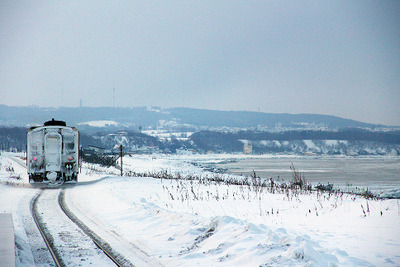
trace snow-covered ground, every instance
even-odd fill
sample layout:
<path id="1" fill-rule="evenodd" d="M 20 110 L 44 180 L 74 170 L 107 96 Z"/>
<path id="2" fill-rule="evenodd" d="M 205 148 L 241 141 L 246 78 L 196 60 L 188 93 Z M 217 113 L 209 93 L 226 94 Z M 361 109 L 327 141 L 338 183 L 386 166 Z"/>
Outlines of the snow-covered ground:
<path id="1" fill-rule="evenodd" d="M 221 184 L 205 181 L 156 179 L 151 177 L 119 177 L 119 170 L 85 164 L 79 177 L 79 182 L 75 187 L 66 189 L 66 201 L 72 211 L 88 225 L 95 224 L 119 237 L 121 251 L 128 244 L 139 248 L 154 259 L 154 264 L 173 266 L 234 266 L 284 265 L 343 266 L 400 266 L 400 200 L 371 200 L 344 194 L 322 195 L 315 192 L 306 194 L 295 194 L 291 192 L 270 192 L 264 188 Z M 21 205 L 16 205 L 36 191 L 27 184 L 26 172 L 11 153 L 0 156 L 0 212 L 13 212 L 17 240 L 23 247 L 18 249 L 19 262 L 32 262 L 33 257 L 28 248 L 30 244 L 22 224 Z M 189 163 L 195 156 L 144 156 L 124 157 L 124 169 L 137 173 L 159 173 L 163 171 L 176 175 L 204 177 L 213 175 Z M 201 162 L 222 160 L 227 156 L 202 155 Z"/>
<path id="2" fill-rule="evenodd" d="M 87 125 L 93 127 L 100 127 L 98 128 L 109 126 L 117 126 L 118 124 L 117 122 L 109 120 L 100 120 L 96 121 L 90 121 L 86 122 L 78 123 L 78 125 Z"/>
<path id="3" fill-rule="evenodd" d="M 189 137 L 194 133 L 192 132 L 173 132 L 166 130 L 143 130 L 142 132 L 148 135 L 156 137 L 160 140 L 162 141 L 169 140 L 170 142 L 171 138 L 174 138 L 178 140 L 189 140 Z"/>

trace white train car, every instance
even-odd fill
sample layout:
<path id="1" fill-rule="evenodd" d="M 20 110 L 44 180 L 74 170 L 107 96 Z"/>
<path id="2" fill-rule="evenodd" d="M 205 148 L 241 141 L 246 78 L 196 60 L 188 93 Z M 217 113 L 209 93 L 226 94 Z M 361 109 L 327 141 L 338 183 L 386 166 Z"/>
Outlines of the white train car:
<path id="1" fill-rule="evenodd" d="M 33 127 L 27 132 L 27 166 L 30 184 L 43 183 L 53 185 L 60 185 L 66 182 L 76 183 L 79 167 L 79 133 L 76 128 L 67 126 L 64 121 L 53 120 L 45 122 L 43 126 Z"/>

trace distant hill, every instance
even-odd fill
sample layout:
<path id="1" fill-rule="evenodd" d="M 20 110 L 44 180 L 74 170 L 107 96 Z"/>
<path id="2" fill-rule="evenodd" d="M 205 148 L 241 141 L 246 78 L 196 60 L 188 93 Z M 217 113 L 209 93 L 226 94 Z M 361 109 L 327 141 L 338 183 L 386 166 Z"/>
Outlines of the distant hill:
<path id="1" fill-rule="evenodd" d="M 221 111 L 200 109 L 184 108 L 135 107 L 131 108 L 93 107 L 67 108 L 68 107 L 54 108 L 42 108 L 34 106 L 24 107 L 20 107 L 0 105 L 0 126 L 10 126 L 25 127 L 33 125 L 40 125 L 44 122 L 53 118 L 66 121 L 68 125 L 75 126 L 88 131 L 101 130 L 138 129 L 140 127 L 162 127 L 177 128 L 181 127 L 192 128 L 196 130 L 200 128 L 266 128 L 271 127 L 294 128 L 316 128 L 320 127 L 331 128 L 364 128 L 385 127 L 382 125 L 376 125 L 338 117 L 334 116 L 313 114 L 285 114 L 239 111 Z"/>
<path id="2" fill-rule="evenodd" d="M 255 127 L 259 126 L 274 127 L 281 124 L 281 127 L 287 127 L 300 128 L 306 125 L 324 126 L 330 128 L 364 127 L 369 128 L 377 127 L 379 125 L 370 124 L 328 115 L 308 114 L 286 114 L 240 111 L 220 111 L 199 109 L 179 108 L 172 108 L 168 110 L 173 117 L 179 118 L 181 123 L 201 126 L 199 125 L 219 127 Z"/>

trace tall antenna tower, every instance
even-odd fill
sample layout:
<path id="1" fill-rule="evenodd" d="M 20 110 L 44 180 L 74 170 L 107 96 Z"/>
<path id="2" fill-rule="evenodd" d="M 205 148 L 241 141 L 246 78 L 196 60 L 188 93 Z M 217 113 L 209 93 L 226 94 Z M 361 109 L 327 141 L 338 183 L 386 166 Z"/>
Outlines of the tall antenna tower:
<path id="1" fill-rule="evenodd" d="M 113 81 L 113 108 L 115 108 L 115 93 L 114 80 Z"/>
<path id="2" fill-rule="evenodd" d="M 62 82 L 61 87 L 61 107 L 63 107 L 63 106 L 64 102 L 63 104 L 64 98 L 64 82 Z"/>

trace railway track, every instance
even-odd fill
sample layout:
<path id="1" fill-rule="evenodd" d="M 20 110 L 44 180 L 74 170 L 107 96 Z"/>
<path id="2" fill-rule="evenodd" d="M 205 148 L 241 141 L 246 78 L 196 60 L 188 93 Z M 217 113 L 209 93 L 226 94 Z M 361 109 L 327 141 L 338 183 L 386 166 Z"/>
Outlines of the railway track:
<path id="1" fill-rule="evenodd" d="M 51 237 L 47 234 L 46 235 L 45 229 L 40 220 L 39 217 L 37 209 L 37 202 L 39 198 L 43 192 L 43 190 L 33 198 L 31 202 L 31 206 L 30 207 L 32 216 L 37 227 L 49 251 L 49 252 L 53 259 L 56 266 L 60 267 L 61 266 L 65 266 L 60 255 L 58 255 L 57 251 L 52 241 Z"/>
<path id="2" fill-rule="evenodd" d="M 30 234 L 30 240 L 33 251 L 34 261 L 39 265 L 46 264 L 50 264 L 53 258 L 55 266 L 80 266 L 90 264 L 94 266 L 134 266 L 133 264 L 141 266 L 163 266 L 158 261 L 147 254 L 136 245 L 127 241 L 112 230 L 105 228 L 97 223 L 96 219 L 85 213 L 77 213 L 85 218 L 83 222 L 69 209 L 65 199 L 66 192 L 71 185 L 65 184 L 60 187 L 47 187 L 43 185 L 38 193 L 30 199 L 29 207 L 26 206 L 28 219 L 32 221 L 23 227 L 30 225 L 27 230 Z M 26 168 L 21 159 L 11 159 L 16 163 Z M 82 186 L 92 182 L 80 182 Z M 118 248 L 119 253 L 112 247 Z M 40 242 L 40 235 L 44 242 Z M 95 233 L 100 233 L 102 237 Z"/>
<path id="3" fill-rule="evenodd" d="M 53 259 L 56 266 L 67 266 L 81 264 L 86 261 L 98 265 L 108 266 L 112 265 L 123 266 L 133 266 L 130 262 L 111 248 L 111 246 L 92 231 L 69 210 L 64 201 L 65 189 L 43 189 L 31 200 L 31 213 L 37 227 Z"/>

